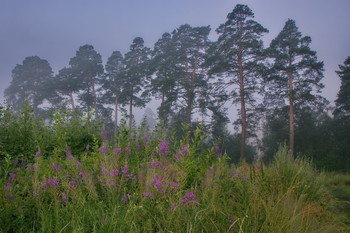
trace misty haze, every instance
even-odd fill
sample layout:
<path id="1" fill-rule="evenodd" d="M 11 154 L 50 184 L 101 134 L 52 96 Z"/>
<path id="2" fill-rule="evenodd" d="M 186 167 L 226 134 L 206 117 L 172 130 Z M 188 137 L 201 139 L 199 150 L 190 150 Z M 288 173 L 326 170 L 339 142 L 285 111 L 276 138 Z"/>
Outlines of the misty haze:
<path id="1" fill-rule="evenodd" d="M 166 2 L 159 0 L 130 2 L 116 1 L 39 1 L 5 0 L 0 9 L 0 181 L 0 232 L 281 232 L 350 232 L 350 89 L 349 2 L 345 0 L 333 1 L 265 1 L 199 0 Z"/>

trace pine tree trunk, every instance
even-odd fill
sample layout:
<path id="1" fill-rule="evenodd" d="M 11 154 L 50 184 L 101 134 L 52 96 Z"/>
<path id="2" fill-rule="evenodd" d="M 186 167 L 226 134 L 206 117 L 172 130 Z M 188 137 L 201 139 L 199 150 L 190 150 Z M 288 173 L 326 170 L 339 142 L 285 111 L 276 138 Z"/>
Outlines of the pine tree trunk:
<path id="1" fill-rule="evenodd" d="M 246 117 L 245 98 L 244 92 L 245 92 L 244 80 L 243 67 L 242 51 L 240 50 L 238 53 L 238 59 L 239 79 L 240 93 L 241 113 L 241 118 L 242 122 L 241 131 L 241 136 L 240 155 L 240 160 L 243 161 L 245 160 L 245 155 L 246 135 L 247 121 Z"/>
<path id="2" fill-rule="evenodd" d="M 93 106 L 95 113 L 95 118 L 98 119 L 97 103 L 97 100 L 95 87 L 93 77 L 91 81 L 92 83 L 92 88 L 93 102 Z"/>
<path id="3" fill-rule="evenodd" d="M 118 126 L 118 107 L 119 103 L 118 98 L 117 96 L 115 99 L 115 110 L 114 125 L 114 135 L 116 135 Z"/>
<path id="4" fill-rule="evenodd" d="M 193 68 L 192 71 L 190 78 L 190 85 L 188 88 L 187 95 L 188 93 L 187 106 L 187 123 L 190 127 L 192 123 L 192 114 L 194 98 L 195 95 L 194 90 L 196 79 L 197 66 L 196 68 L 197 61 L 197 57 L 196 56 L 196 60 Z"/>
<path id="5" fill-rule="evenodd" d="M 294 96 L 293 87 L 293 78 L 292 71 L 289 71 L 288 75 L 289 77 L 289 130 L 289 148 L 292 156 L 294 156 L 294 101 L 293 94 Z M 291 66 L 291 60 L 290 62 L 290 68 Z"/>
<path id="6" fill-rule="evenodd" d="M 165 93 L 163 90 L 162 94 L 161 101 L 161 108 L 159 108 L 160 110 L 159 115 L 160 123 L 161 121 L 163 125 L 164 123 L 164 127 L 166 122 L 163 109 L 165 100 Z"/>
<path id="7" fill-rule="evenodd" d="M 75 104 L 73 94 L 72 92 L 69 93 L 71 107 L 72 109 L 73 114 L 75 111 Z"/>
<path id="8" fill-rule="evenodd" d="M 165 94 L 166 93 L 162 92 L 161 104 L 163 104 L 165 100 Z"/>
<path id="9" fill-rule="evenodd" d="M 132 127 L 133 115 L 132 110 L 133 100 L 133 96 L 131 96 L 129 110 L 129 127 L 130 131 Z"/>

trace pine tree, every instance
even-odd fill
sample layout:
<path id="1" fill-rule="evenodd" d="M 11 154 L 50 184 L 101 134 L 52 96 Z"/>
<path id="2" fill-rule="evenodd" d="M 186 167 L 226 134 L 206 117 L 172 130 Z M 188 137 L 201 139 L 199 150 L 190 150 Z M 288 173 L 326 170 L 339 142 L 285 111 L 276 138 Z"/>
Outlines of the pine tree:
<path id="1" fill-rule="evenodd" d="M 308 36 L 304 36 L 299 32 L 294 20 L 289 19 L 282 30 L 274 40 L 270 43 L 269 53 L 272 60 L 272 74 L 267 78 L 266 83 L 265 98 L 267 106 L 274 106 L 272 108 L 288 106 L 289 110 L 289 147 L 293 155 L 294 153 L 295 121 L 297 115 L 301 115 L 303 108 L 310 109 L 322 108 L 326 104 L 326 100 L 318 94 L 323 87 L 321 80 L 323 77 L 323 63 L 317 60 L 316 52 L 311 50 L 309 47 L 312 39 Z"/>
<path id="2" fill-rule="evenodd" d="M 151 81 L 151 83 L 149 87 L 149 91 L 155 96 L 161 99 L 161 103 L 158 109 L 158 115 L 163 124 L 167 125 L 169 122 L 169 117 L 173 114 L 172 107 L 177 98 L 176 83 L 181 70 L 178 64 L 174 42 L 170 33 L 164 33 L 160 39 L 155 43 L 154 48 L 152 52 L 152 58 L 151 62 L 152 72 L 155 77 Z"/>
<path id="3" fill-rule="evenodd" d="M 263 53 L 263 44 L 260 38 L 263 34 L 269 31 L 257 22 L 253 20 L 254 14 L 248 6 L 239 4 L 235 6 L 232 12 L 228 14 L 226 23 L 220 25 L 216 31 L 219 36 L 217 42 L 213 44 L 209 52 L 206 64 L 211 67 L 210 74 L 215 74 L 219 76 L 217 84 L 221 92 L 227 92 L 227 96 L 235 104 L 240 104 L 240 110 L 239 108 L 240 118 L 235 122 L 241 126 L 241 136 L 240 155 L 241 161 L 245 159 L 246 140 L 248 135 L 249 129 L 253 129 L 258 121 L 254 118 L 259 115 L 256 113 L 257 107 L 256 96 L 260 89 L 260 84 L 264 68 L 263 62 L 264 58 Z"/>
<path id="4" fill-rule="evenodd" d="M 122 88 L 121 90 L 122 82 L 121 71 L 124 65 L 124 59 L 122 54 L 118 51 L 114 51 L 110 57 L 109 57 L 107 62 L 105 66 L 105 73 L 104 78 L 101 82 L 101 89 L 104 93 L 101 98 L 103 104 L 110 104 L 114 105 L 114 132 L 116 133 L 118 125 L 118 113 L 120 106 L 123 102 L 121 98 Z"/>
<path id="5" fill-rule="evenodd" d="M 344 65 L 339 65 L 339 71 L 336 71 L 341 80 L 341 84 L 340 89 L 338 93 L 337 98 L 335 102 L 336 103 L 336 107 L 334 111 L 334 114 L 336 118 L 346 118 L 350 119 L 350 57 L 349 57 L 344 61 Z"/>
<path id="6" fill-rule="evenodd" d="M 67 101 L 68 103 L 71 107 L 72 112 L 75 112 L 76 108 L 76 104 L 74 96 L 76 94 L 83 88 L 81 81 L 79 77 L 75 76 L 72 68 L 69 68 L 65 67 L 61 69 L 55 77 L 54 80 L 51 85 L 53 90 L 63 97 L 64 99 L 68 99 Z M 57 103 L 52 103 L 55 107 L 59 107 L 63 104 L 56 101 L 55 102 Z"/>
<path id="7" fill-rule="evenodd" d="M 132 129 L 133 115 L 133 106 L 140 107 L 144 107 L 146 103 L 150 100 L 147 96 L 143 95 L 144 87 L 149 83 L 150 69 L 149 65 L 150 57 L 150 49 L 144 46 L 144 41 L 141 37 L 136 37 L 133 41 L 130 47 L 130 51 L 125 54 L 124 61 L 124 67 L 121 71 L 121 84 L 122 91 L 121 96 L 125 101 L 129 103 L 129 128 Z"/>
<path id="8" fill-rule="evenodd" d="M 47 60 L 42 59 L 37 56 L 33 56 L 25 58 L 22 64 L 17 64 L 12 71 L 12 80 L 10 85 L 5 91 L 5 96 L 7 103 L 11 105 L 14 110 L 19 110 L 26 101 L 33 107 L 34 114 L 38 115 L 39 110 L 40 112 L 39 106 L 43 103 L 44 99 L 50 96 L 46 89 L 46 83 L 50 81 L 52 77 L 53 72 L 51 67 Z"/>
<path id="9" fill-rule="evenodd" d="M 192 27 L 186 24 L 187 25 L 182 25 L 172 33 L 172 37 L 174 45 L 175 53 L 176 76 L 177 76 L 175 87 L 176 93 L 176 103 L 174 100 L 174 105 L 177 110 L 183 113 L 178 115 L 182 115 L 186 124 L 191 125 L 192 121 L 192 114 L 195 109 L 199 109 L 205 115 L 207 108 L 206 108 L 210 97 L 209 78 L 207 75 L 207 70 L 203 67 L 206 51 L 208 47 L 208 37 L 210 30 L 210 26 L 200 27 Z"/>
<path id="10" fill-rule="evenodd" d="M 96 119 L 98 116 L 97 99 L 97 95 L 96 86 L 99 81 L 98 81 L 103 73 L 103 68 L 101 55 L 97 53 L 92 45 L 85 45 L 81 46 L 77 52 L 75 57 L 71 58 L 69 64 L 72 72 L 73 80 L 77 82 L 81 82 L 82 86 L 81 92 L 79 92 L 78 97 L 81 102 L 82 109 L 89 111 L 93 109 L 95 112 Z"/>
<path id="11" fill-rule="evenodd" d="M 343 62 L 345 63 L 339 66 L 339 71 L 336 71 L 341 81 L 340 89 L 337 95 L 335 102 L 336 106 L 334 112 L 334 118 L 332 126 L 334 134 L 335 141 L 334 146 L 335 150 L 336 158 L 332 157 L 332 164 L 336 164 L 336 168 L 344 171 L 349 171 L 350 167 L 350 143 L 349 145 L 350 137 L 350 56 Z M 337 164 L 336 161 L 340 161 Z"/>

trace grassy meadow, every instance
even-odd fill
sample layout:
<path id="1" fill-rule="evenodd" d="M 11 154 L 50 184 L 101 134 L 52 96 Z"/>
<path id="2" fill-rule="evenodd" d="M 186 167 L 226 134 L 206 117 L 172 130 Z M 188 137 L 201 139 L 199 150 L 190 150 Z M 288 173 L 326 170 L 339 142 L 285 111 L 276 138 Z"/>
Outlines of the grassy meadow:
<path id="1" fill-rule="evenodd" d="M 112 137 L 108 132 L 87 120 L 77 119 L 70 119 L 63 114 L 56 114 L 50 124 L 41 123 L 25 113 L 17 118 L 6 112 L 2 112 L 0 176 L 0 232 L 211 232 L 284 232 L 326 232 L 349 232 L 349 211 L 350 177 L 346 175 L 316 171 L 310 162 L 302 158 L 293 159 L 286 148 L 282 147 L 276 155 L 274 161 L 266 166 L 261 160 L 251 163 L 229 164 L 227 155 L 215 144 L 208 144 L 204 131 L 199 128 L 191 135 L 187 134 L 181 139 L 176 139 L 159 128 L 151 132 L 144 126 L 130 130 L 122 125 L 117 135 Z"/>

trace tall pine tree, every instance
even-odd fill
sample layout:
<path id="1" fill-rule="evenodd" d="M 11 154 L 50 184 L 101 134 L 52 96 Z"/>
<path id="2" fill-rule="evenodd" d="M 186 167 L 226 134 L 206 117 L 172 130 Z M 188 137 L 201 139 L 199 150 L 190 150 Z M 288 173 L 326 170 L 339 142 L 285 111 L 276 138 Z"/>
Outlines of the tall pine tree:
<path id="1" fill-rule="evenodd" d="M 289 19 L 282 30 L 278 35 L 271 43 L 269 49 L 270 58 L 272 59 L 272 74 L 267 78 L 265 94 L 266 105 L 274 108 L 288 106 L 289 110 L 289 147 L 292 154 L 294 154 L 295 120 L 297 115 L 301 116 L 303 109 L 312 109 L 319 108 L 327 102 L 322 96 L 318 95 L 323 87 L 321 80 L 323 77 L 323 63 L 317 60 L 316 52 L 311 50 L 309 46 L 311 39 L 309 36 L 304 36 L 299 32 L 294 20 Z"/>
<path id="2" fill-rule="evenodd" d="M 47 92 L 46 85 L 52 78 L 52 69 L 50 65 L 47 60 L 42 59 L 37 56 L 32 56 L 25 58 L 22 64 L 17 64 L 12 71 L 12 80 L 10 85 L 4 92 L 7 103 L 11 105 L 14 110 L 19 110 L 23 106 L 24 102 L 28 102 L 33 108 L 35 115 L 38 115 L 40 110 L 38 106 L 43 103 L 44 99 L 49 97 L 50 93 Z"/>
<path id="3" fill-rule="evenodd" d="M 192 121 L 192 116 L 195 109 L 199 110 L 200 112 L 205 113 L 209 96 L 209 79 L 206 68 L 203 66 L 207 49 L 209 44 L 208 41 L 208 37 L 210 30 L 210 26 L 198 27 L 192 27 L 186 24 L 187 25 L 182 25 L 172 33 L 172 37 L 174 45 L 176 66 L 176 71 L 177 77 L 175 87 L 176 85 L 176 102 L 174 102 L 174 106 L 182 116 L 186 124 L 191 125 Z"/>
<path id="4" fill-rule="evenodd" d="M 337 169 L 340 169 L 344 171 L 350 171 L 350 143 L 349 145 L 350 137 L 350 56 L 343 62 L 345 63 L 339 66 L 339 71 L 337 71 L 341 81 L 340 89 L 338 93 L 337 97 L 335 101 L 336 105 L 335 109 L 333 113 L 334 115 L 333 128 L 335 139 L 335 153 L 337 157 L 332 159 L 340 162 L 338 164 Z M 335 163 L 335 161 L 330 162 Z"/>
<path id="5" fill-rule="evenodd" d="M 93 45 L 85 45 L 81 46 L 77 52 L 75 57 L 71 58 L 69 64 L 71 68 L 72 75 L 77 82 L 81 82 L 82 88 L 78 95 L 79 100 L 81 101 L 81 105 L 83 109 L 89 111 L 93 109 L 95 112 L 96 119 L 98 116 L 97 99 L 97 95 L 96 86 L 103 73 L 103 68 L 101 55 L 95 51 Z"/>
<path id="6" fill-rule="evenodd" d="M 227 17 L 227 21 L 216 30 L 219 35 L 217 42 L 213 44 L 208 55 L 207 64 L 211 66 L 210 73 L 218 75 L 219 77 L 217 84 L 221 88 L 222 92 L 228 92 L 227 94 L 234 104 L 240 104 L 240 119 L 235 123 L 241 125 L 241 135 L 240 156 L 241 160 L 245 160 L 245 150 L 248 130 L 253 128 L 257 121 L 253 118 L 256 116 L 257 104 L 255 95 L 259 92 L 260 84 L 264 68 L 263 62 L 264 58 L 263 53 L 263 43 L 260 37 L 269 31 L 257 22 L 253 20 L 254 15 L 249 6 L 238 4 Z"/>
<path id="7" fill-rule="evenodd" d="M 177 98 L 176 84 L 177 78 L 181 71 L 180 67 L 176 65 L 178 64 L 174 42 L 170 33 L 164 33 L 160 39 L 155 43 L 154 48 L 152 52 L 152 56 L 151 65 L 154 76 L 150 84 L 149 89 L 152 94 L 161 99 L 161 103 L 158 109 L 158 115 L 163 124 L 167 125 L 169 122 L 169 118 L 173 113 L 172 107 Z"/>
<path id="8" fill-rule="evenodd" d="M 143 95 L 144 92 L 144 88 L 147 84 L 149 79 L 150 73 L 149 60 L 150 62 L 150 48 L 145 47 L 143 38 L 136 37 L 133 41 L 130 47 L 130 51 L 125 54 L 124 61 L 124 67 L 121 71 L 121 87 L 122 89 L 121 96 L 129 105 L 129 128 L 132 129 L 133 115 L 133 107 L 144 107 L 146 103 L 150 100 L 147 96 Z"/>
<path id="9" fill-rule="evenodd" d="M 114 107 L 114 132 L 116 133 L 118 125 L 118 113 L 120 106 L 123 102 L 121 96 L 122 88 L 121 90 L 122 82 L 121 71 L 124 65 L 124 59 L 122 54 L 118 51 L 114 51 L 110 57 L 109 57 L 107 62 L 105 66 L 105 76 L 103 80 L 101 80 L 101 89 L 103 90 L 102 101 L 105 104 L 112 104 Z"/>
<path id="10" fill-rule="evenodd" d="M 340 89 L 338 93 L 337 98 L 335 102 L 336 103 L 336 107 L 334 111 L 334 114 L 336 118 L 350 118 L 350 57 L 348 57 L 345 61 L 343 65 L 339 65 L 339 71 L 336 71 L 341 80 L 341 84 Z"/>

